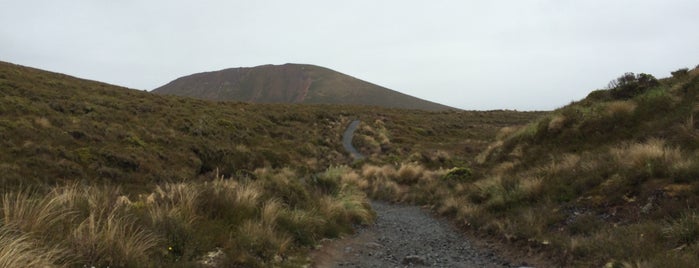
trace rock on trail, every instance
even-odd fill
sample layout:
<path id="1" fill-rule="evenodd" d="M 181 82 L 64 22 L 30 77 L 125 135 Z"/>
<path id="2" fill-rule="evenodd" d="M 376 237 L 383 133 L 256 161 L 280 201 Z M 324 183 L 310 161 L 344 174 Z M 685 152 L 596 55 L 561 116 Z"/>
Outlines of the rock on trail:
<path id="1" fill-rule="evenodd" d="M 511 264 L 497 256 L 491 251 L 475 247 L 466 237 L 447 222 L 436 219 L 419 207 L 384 203 L 380 202 L 372 202 L 372 206 L 377 213 L 377 219 L 375 224 L 358 230 L 357 234 L 347 238 L 333 241 L 328 241 L 318 250 L 312 253 L 313 267 L 520 267 Z"/>

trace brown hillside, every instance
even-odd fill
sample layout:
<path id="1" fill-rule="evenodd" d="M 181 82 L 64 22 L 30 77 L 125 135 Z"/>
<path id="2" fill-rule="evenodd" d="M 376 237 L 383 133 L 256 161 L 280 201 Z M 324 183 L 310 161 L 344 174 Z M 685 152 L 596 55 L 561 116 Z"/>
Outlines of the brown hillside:
<path id="1" fill-rule="evenodd" d="M 259 103 L 293 103 L 316 104 L 343 104 L 376 106 L 393 108 L 414 109 L 434 111 L 447 110 L 455 110 L 454 108 L 420 99 L 392 90 L 319 66 L 296 64 L 286 64 L 282 65 L 266 65 L 249 68 L 233 68 L 210 72 L 199 73 L 179 78 L 165 85 L 154 90 L 155 93 L 185 96 L 211 100 L 228 100 Z"/>

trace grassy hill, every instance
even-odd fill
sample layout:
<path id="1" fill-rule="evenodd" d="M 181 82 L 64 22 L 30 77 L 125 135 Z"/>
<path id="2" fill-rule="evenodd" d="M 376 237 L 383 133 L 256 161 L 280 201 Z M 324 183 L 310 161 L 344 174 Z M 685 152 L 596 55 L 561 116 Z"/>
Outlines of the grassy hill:
<path id="1" fill-rule="evenodd" d="M 305 253 L 321 239 L 351 232 L 352 224 L 366 224 L 374 218 L 366 197 L 429 206 L 474 234 L 514 247 L 518 258 L 546 258 L 555 266 L 656 267 L 696 267 L 699 263 L 699 180 L 699 70 L 679 69 L 671 77 L 659 79 L 643 74 L 626 74 L 612 81 L 609 89 L 594 91 L 586 98 L 551 112 L 473 111 L 427 111 L 336 105 L 257 104 L 207 101 L 138 91 L 6 63 L 0 63 L 0 168 L 1 191 L 0 262 L 9 266 L 53 265 L 64 266 L 192 266 L 208 264 L 223 266 L 296 266 L 306 264 Z M 341 148 L 340 135 L 352 119 L 362 120 L 353 143 L 369 158 L 355 163 Z"/>
<path id="2" fill-rule="evenodd" d="M 531 121 L 544 113 L 449 111 L 435 112 L 335 105 L 254 104 L 233 102 L 216 102 L 148 93 L 7 63 L 0 62 L 0 175 L 1 187 L 0 262 L 9 267 L 42 266 L 194 266 L 212 262 L 222 266 L 260 267 L 274 265 L 296 266 L 306 263 L 305 252 L 321 239 L 351 232 L 352 225 L 370 223 L 373 215 L 362 190 L 370 192 L 354 175 L 363 166 L 401 165 L 404 177 L 413 167 L 434 169 L 435 176 L 452 167 L 471 165 L 475 156 L 487 146 L 498 129 Z M 353 163 L 341 146 L 341 131 L 355 118 L 362 120 L 354 142 L 369 159 Z"/>
<path id="3" fill-rule="evenodd" d="M 156 93 L 193 97 L 202 99 L 224 101 L 239 101 L 257 103 L 293 103 L 316 104 L 343 104 L 426 110 L 430 111 L 455 110 L 450 107 L 417 98 L 395 91 L 319 66 L 298 64 L 285 64 L 283 65 L 266 65 L 249 68 L 234 68 L 211 72 L 199 73 L 179 78 L 152 91 Z"/>
<path id="4" fill-rule="evenodd" d="M 647 74 L 626 74 L 611 82 L 609 89 L 594 91 L 585 99 L 572 103 L 523 126 L 503 128 L 486 150 L 479 154 L 470 168 L 459 168 L 446 171 L 439 181 L 425 171 L 409 180 L 387 167 L 365 168 L 357 182 L 373 197 L 432 205 L 435 210 L 454 219 L 467 230 L 502 242 L 535 256 L 543 255 L 556 266 L 593 267 L 695 267 L 699 264 L 699 136 L 699 70 L 679 69 L 671 77 L 658 80 Z"/>

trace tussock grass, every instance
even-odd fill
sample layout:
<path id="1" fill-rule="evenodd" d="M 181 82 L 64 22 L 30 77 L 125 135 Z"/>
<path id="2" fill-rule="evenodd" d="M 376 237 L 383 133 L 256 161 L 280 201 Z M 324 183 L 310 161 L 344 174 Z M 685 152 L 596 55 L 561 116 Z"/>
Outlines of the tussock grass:
<path id="1" fill-rule="evenodd" d="M 674 170 L 679 170 L 683 167 L 689 167 L 693 164 L 688 163 L 680 149 L 667 146 L 665 141 L 661 139 L 654 139 L 654 138 L 642 143 L 637 143 L 611 149 L 611 154 L 622 169 L 626 170 L 631 176 L 641 180 L 652 177 L 661 177 L 668 176 Z"/>
<path id="2" fill-rule="evenodd" d="M 149 261 L 149 254 L 159 243 L 158 237 L 146 230 L 136 225 L 134 221 L 119 215 L 112 211 L 106 218 L 102 218 L 97 215 L 91 215 L 79 224 L 71 233 L 69 237 L 70 248 L 74 255 L 78 257 L 80 262 L 90 266 L 115 266 L 120 267 L 129 266 L 133 266 Z"/>
<path id="3" fill-rule="evenodd" d="M 548 131 L 551 132 L 555 132 L 559 131 L 563 128 L 566 121 L 566 117 L 563 115 L 558 114 L 560 115 L 556 115 L 549 121 L 548 126 Z"/>
<path id="4" fill-rule="evenodd" d="M 408 185 L 416 183 L 419 179 L 423 177 L 425 170 L 422 166 L 415 164 L 410 163 L 406 164 L 405 163 L 400 166 L 395 175 L 398 182 L 404 184 L 408 184 Z M 392 175 L 394 174 L 389 174 Z"/>
<path id="5" fill-rule="evenodd" d="M 633 114 L 637 106 L 637 104 L 633 101 L 613 101 L 606 104 L 606 112 L 608 116 L 627 116 Z"/>
<path id="6" fill-rule="evenodd" d="M 668 148 L 665 141 L 661 139 L 650 139 L 643 143 L 638 143 L 612 149 L 611 154 L 614 155 L 615 159 L 622 167 L 632 169 L 644 169 L 655 162 L 664 166 L 668 166 L 674 163 L 682 160 L 682 156 L 678 148 Z"/>
<path id="7" fill-rule="evenodd" d="M 5 97 L 0 99 L 0 129 L 5 138 L 0 142 L 0 171 L 3 175 L 3 221 L 20 237 L 28 237 L 43 249 L 57 248 L 70 253 L 55 265 L 72 265 L 68 259 L 77 259 L 75 266 L 131 264 L 137 258 L 145 266 L 189 266 L 211 252 L 225 252 L 221 260 L 228 266 L 269 266 L 294 254 L 314 245 L 320 239 L 351 231 L 352 224 L 366 223 L 373 217 L 361 189 L 373 196 L 424 203 L 438 200 L 445 193 L 440 187 L 445 169 L 468 166 L 471 156 L 482 149 L 500 127 L 524 123 L 544 113 L 538 112 L 493 111 L 481 112 L 466 111 L 434 112 L 343 106 L 254 105 L 241 103 L 220 103 L 151 94 L 0 62 L 0 89 Z M 370 164 L 376 166 L 375 174 L 363 175 L 364 171 L 340 165 L 351 161 L 338 142 L 347 123 L 354 117 L 363 121 L 356 141 L 375 154 L 355 165 Z M 245 223 L 249 230 L 273 230 L 267 235 L 279 237 L 281 247 L 262 247 L 270 250 L 263 254 L 247 251 L 237 236 Z M 110 255 L 104 252 L 105 245 L 137 249 L 141 243 L 141 255 L 125 249 Z M 122 235 L 124 246 L 115 241 Z M 67 249 L 74 241 L 78 246 Z M 154 237 L 155 247 L 149 242 Z"/>
<path id="8" fill-rule="evenodd" d="M 20 230 L 25 233 L 45 234 L 52 231 L 56 231 L 60 223 L 66 221 L 70 221 L 74 215 L 70 210 L 62 206 L 61 199 L 53 196 L 49 196 L 41 198 L 37 192 L 20 191 L 13 193 L 5 193 L 2 198 L 2 221 L 4 226 Z"/>
<path id="9" fill-rule="evenodd" d="M 694 125 L 699 79 L 683 76 L 661 81 L 659 85 L 624 100 L 615 100 L 602 91 L 555 111 L 550 115 L 517 129 L 507 129 L 475 159 L 487 170 L 468 187 L 455 188 L 441 194 L 442 211 L 453 216 L 461 206 L 465 212 L 454 217 L 464 218 L 473 229 L 525 246 L 550 252 L 555 262 L 562 266 L 649 267 L 694 267 L 698 263 L 695 213 L 697 201 L 697 150 Z"/>
<path id="10" fill-rule="evenodd" d="M 676 219 L 671 221 L 662 229 L 663 235 L 665 235 L 672 244 L 679 247 L 683 247 L 687 245 L 696 244 L 699 239 L 699 216 L 695 213 L 691 213 L 689 214 L 685 214 Z"/>
<path id="11" fill-rule="evenodd" d="M 26 191 L 7 193 L 2 198 L 2 223 L 0 237 L 10 245 L 16 245 L 17 252 L 0 247 L 0 252 L 7 251 L 6 263 L 27 263 L 30 267 L 35 262 L 27 262 L 23 253 L 45 252 L 44 256 L 36 253 L 36 263 L 50 262 L 49 266 L 75 263 L 80 265 L 128 267 L 183 263 L 194 263 L 208 253 L 220 248 L 224 255 L 220 261 L 229 265 L 255 266 L 277 264 L 300 247 L 310 247 L 323 237 L 333 237 L 352 231 L 353 224 L 367 224 L 373 221 L 374 215 L 364 194 L 354 185 L 344 183 L 342 178 L 351 173 L 349 167 L 334 167 L 319 175 L 336 184 L 338 189 L 323 192 L 313 184 L 302 184 L 293 178 L 296 173 L 287 169 L 258 171 L 258 180 L 240 180 L 220 177 L 204 182 L 167 183 L 154 187 L 151 193 L 128 198 L 119 187 L 102 186 L 98 187 L 75 184 L 55 187 L 44 194 Z M 311 192 L 319 199 L 299 198 Z"/>
<path id="12" fill-rule="evenodd" d="M 59 248 L 47 248 L 40 245 L 34 238 L 27 234 L 19 233 L 5 226 L 0 226 L 0 267 L 60 267 L 59 263 L 68 264 L 64 261 L 68 254 L 63 250 Z"/>
<path id="13" fill-rule="evenodd" d="M 434 159 L 427 153 L 411 153 L 406 159 L 422 165 L 423 172 L 415 172 L 407 164 L 397 165 L 365 164 L 359 172 L 343 179 L 349 184 L 358 185 L 374 198 L 431 205 L 438 213 L 453 218 L 467 228 L 515 243 L 517 247 L 547 252 L 556 265 L 590 267 L 695 267 L 699 261 L 695 212 L 699 199 L 699 164 L 695 117 L 699 91 L 697 76 L 690 71 L 687 77 L 683 76 L 659 81 L 658 85 L 621 100 L 603 90 L 590 95 L 587 99 L 573 103 L 526 125 L 502 128 L 487 147 L 482 146 L 479 154 L 473 156 L 473 178 L 466 180 L 453 180 L 427 175 L 431 172 L 449 174 L 449 169 L 439 170 L 435 162 L 454 163 Z M 420 128 L 426 138 L 430 133 L 428 128 Z"/>
<path id="14" fill-rule="evenodd" d="M 261 259 L 274 261 L 275 256 L 282 255 L 288 251 L 292 243 L 292 237 L 286 234 L 277 231 L 274 224 L 265 223 L 264 221 L 254 220 L 246 220 L 242 225 L 240 225 L 231 240 L 235 241 L 238 250 L 244 250 L 253 256 Z M 234 252 L 229 252 L 230 254 Z"/>

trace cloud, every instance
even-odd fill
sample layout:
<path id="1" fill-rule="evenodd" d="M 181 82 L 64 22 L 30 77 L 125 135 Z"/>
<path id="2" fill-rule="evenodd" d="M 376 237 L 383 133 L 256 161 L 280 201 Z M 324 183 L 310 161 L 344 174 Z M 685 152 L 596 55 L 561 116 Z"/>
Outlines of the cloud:
<path id="1" fill-rule="evenodd" d="M 317 64 L 419 97 L 466 109 L 553 109 L 585 95 L 625 71 L 648 72 L 661 77 L 680 67 L 690 67 L 699 62 L 699 36 L 691 34 L 699 21 L 694 12 L 699 9 L 699 2 L 686 0 L 657 1 L 643 0 L 600 1 L 545 0 L 507 1 L 334 1 L 135 1 L 50 1 L 28 0 L 0 3 L 0 59 L 139 89 L 152 89 L 183 75 L 232 67 L 292 62 Z"/>

